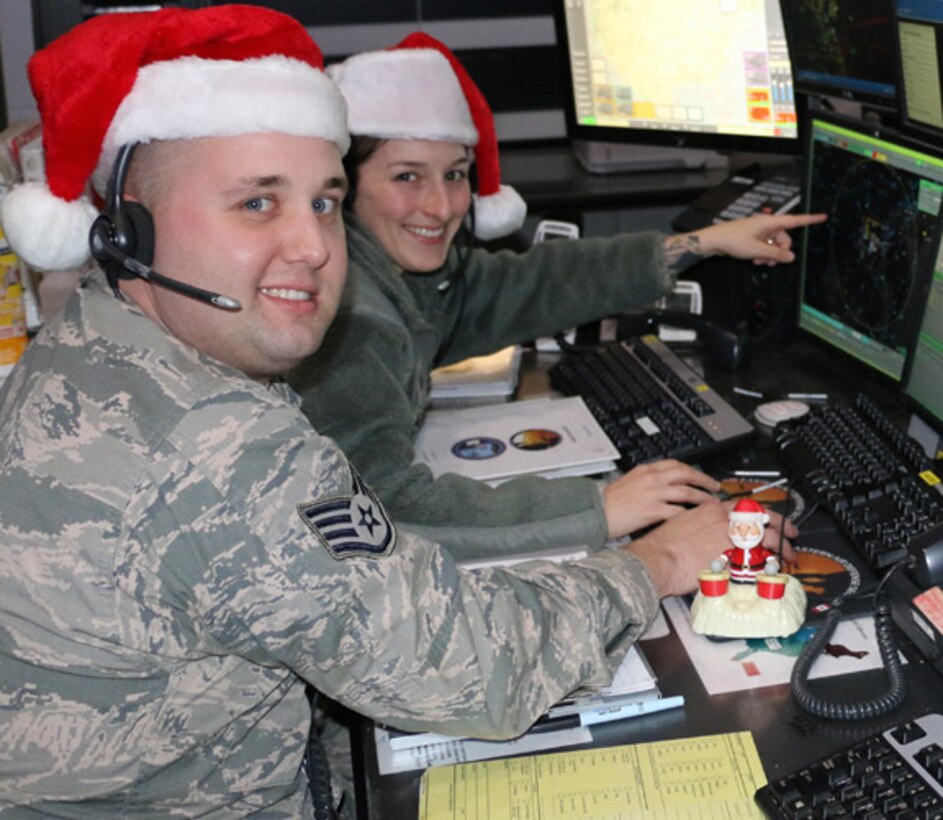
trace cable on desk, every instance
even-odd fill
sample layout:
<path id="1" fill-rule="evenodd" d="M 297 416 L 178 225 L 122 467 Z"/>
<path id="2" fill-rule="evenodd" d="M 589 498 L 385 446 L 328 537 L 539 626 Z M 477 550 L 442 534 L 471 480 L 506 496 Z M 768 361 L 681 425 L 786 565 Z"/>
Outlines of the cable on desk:
<path id="1" fill-rule="evenodd" d="M 882 579 L 874 594 L 875 604 L 875 632 L 883 665 L 888 679 L 888 688 L 873 698 L 855 702 L 829 701 L 813 693 L 809 685 L 809 675 L 812 667 L 833 633 L 842 615 L 841 609 L 846 599 L 840 595 L 834 602 L 822 625 L 805 647 L 794 665 L 791 677 L 792 694 L 803 710 L 819 717 L 837 720 L 856 720 L 876 717 L 890 713 L 900 706 L 906 695 L 906 683 L 894 636 L 890 607 L 884 593 L 884 586 L 893 573 L 913 559 L 907 559 L 892 566 Z"/>
<path id="2" fill-rule="evenodd" d="M 304 762 L 304 767 L 308 778 L 309 788 L 312 797 L 315 820 L 337 820 L 338 815 L 335 811 L 329 763 L 316 726 L 316 710 L 319 692 L 308 684 L 306 690 L 310 705 L 311 717 L 311 724 Z"/>
<path id="3" fill-rule="evenodd" d="M 590 343 L 572 343 L 568 341 L 566 337 L 567 331 L 563 330 L 554 334 L 553 338 L 562 352 L 571 354 L 588 353 L 598 350 L 606 344 L 601 341 Z"/>

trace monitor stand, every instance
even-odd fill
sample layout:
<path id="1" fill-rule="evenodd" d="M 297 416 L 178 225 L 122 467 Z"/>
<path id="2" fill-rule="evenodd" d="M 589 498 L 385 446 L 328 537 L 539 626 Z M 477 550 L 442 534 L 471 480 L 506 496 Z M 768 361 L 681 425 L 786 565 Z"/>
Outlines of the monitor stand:
<path id="1" fill-rule="evenodd" d="M 573 154 L 588 173 L 599 174 L 627 173 L 668 170 L 687 170 L 707 168 L 729 168 L 728 157 L 711 150 L 603 142 L 592 140 L 572 140 Z"/>

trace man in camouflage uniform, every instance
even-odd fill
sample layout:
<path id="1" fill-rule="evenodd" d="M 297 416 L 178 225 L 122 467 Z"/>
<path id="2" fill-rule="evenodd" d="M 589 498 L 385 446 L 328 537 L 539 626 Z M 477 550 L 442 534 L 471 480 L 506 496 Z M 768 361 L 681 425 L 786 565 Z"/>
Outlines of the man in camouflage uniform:
<path id="1" fill-rule="evenodd" d="M 90 276 L 59 319 L 42 330 L 0 393 L 0 810 L 3 817 L 311 816 L 312 806 L 303 760 L 310 721 L 306 684 L 365 715 L 406 728 L 504 739 L 522 732 L 559 697 L 580 685 L 606 683 L 627 648 L 653 619 L 659 596 L 687 591 L 725 536 L 726 508 L 714 503 L 683 514 L 626 549 L 604 551 L 567 566 L 539 562 L 509 570 L 461 571 L 445 550 L 395 527 L 331 441 L 315 434 L 277 374 L 316 349 L 337 305 L 345 271 L 341 155 L 346 146 L 342 106 L 321 73 L 318 48 L 291 18 L 258 8 L 218 7 L 101 17 L 77 28 L 34 58 L 31 75 L 44 119 L 48 190 L 14 190 L 1 205 L 0 218 L 14 246 L 27 260 L 50 268 L 71 266 L 91 215 L 78 196 L 96 163 L 106 176 L 121 145 L 140 142 L 126 184 L 114 174 L 115 189 L 147 207 L 131 211 L 137 242 L 97 247 L 108 271 Z M 126 251 L 203 289 L 195 298 L 160 285 L 148 269 L 122 258 Z M 242 303 L 236 312 L 206 304 L 217 291 Z M 158 117 L 146 111 L 151 97 L 160 100 Z M 119 266 L 150 279 L 118 277 Z M 150 251 L 147 222 L 152 217 L 156 239 Z M 120 77 L 90 77 L 104 66 Z"/>

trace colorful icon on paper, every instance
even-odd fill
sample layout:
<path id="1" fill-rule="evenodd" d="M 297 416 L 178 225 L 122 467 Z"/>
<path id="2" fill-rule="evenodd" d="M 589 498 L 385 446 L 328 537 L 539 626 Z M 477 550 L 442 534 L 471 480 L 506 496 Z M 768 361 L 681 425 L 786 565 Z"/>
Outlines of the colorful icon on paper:
<path id="1" fill-rule="evenodd" d="M 542 450 L 549 449 L 556 446 L 561 443 L 562 438 L 561 434 L 553 430 L 536 428 L 521 431 L 511 436 L 510 442 L 515 448 L 523 450 Z"/>
<path id="2" fill-rule="evenodd" d="M 465 438 L 455 443 L 451 449 L 452 454 L 458 458 L 470 460 L 485 460 L 499 456 L 505 451 L 506 445 L 500 440 L 495 438 L 482 436 Z"/>

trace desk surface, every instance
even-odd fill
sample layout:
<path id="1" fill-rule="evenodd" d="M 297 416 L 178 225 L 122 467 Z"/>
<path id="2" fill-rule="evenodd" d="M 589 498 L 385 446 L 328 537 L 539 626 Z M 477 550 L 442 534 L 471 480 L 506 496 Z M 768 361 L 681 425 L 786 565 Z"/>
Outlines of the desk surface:
<path id="1" fill-rule="evenodd" d="M 664 695 L 684 695 L 685 707 L 593 728 L 594 745 L 603 746 L 672 739 L 740 730 L 751 730 L 768 779 L 773 779 L 870 734 L 923 712 L 943 710 L 939 675 L 904 638 L 900 645 L 909 662 L 906 671 L 908 695 L 903 706 L 890 716 L 865 721 L 831 722 L 809 717 L 796 706 L 787 684 L 714 696 L 708 695 L 673 629 L 667 637 L 642 642 L 641 648 L 653 667 Z M 906 409 L 897 395 L 879 378 L 830 355 L 810 341 L 803 339 L 750 352 L 746 366 L 736 373 L 727 373 L 704 366 L 706 381 L 730 400 L 748 418 L 758 401 L 731 392 L 735 385 L 772 395 L 801 391 L 830 393 L 833 399 L 849 397 L 861 391 L 871 394 L 893 420 L 906 420 Z M 377 771 L 370 723 L 357 722 L 353 736 L 354 768 L 362 775 L 358 787 L 358 816 L 372 820 L 417 818 L 419 771 L 381 777 Z M 828 698 L 840 696 L 847 701 L 868 698 L 884 688 L 883 672 L 875 671 L 841 676 L 815 682 L 816 691 Z M 779 465 L 768 434 L 759 433 L 751 445 L 725 457 L 727 467 L 761 469 Z M 522 393 L 533 394 L 546 387 L 545 372 L 551 356 L 532 354 L 523 374 Z M 814 519 L 809 523 L 819 528 L 823 523 Z M 815 513 L 823 519 L 829 525 L 826 513 Z"/>

